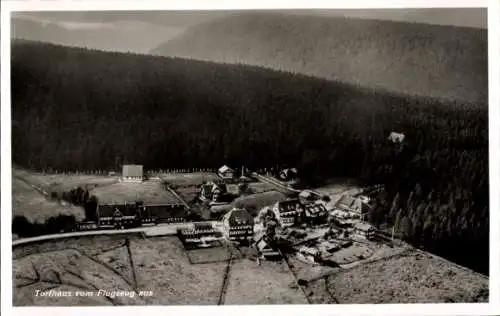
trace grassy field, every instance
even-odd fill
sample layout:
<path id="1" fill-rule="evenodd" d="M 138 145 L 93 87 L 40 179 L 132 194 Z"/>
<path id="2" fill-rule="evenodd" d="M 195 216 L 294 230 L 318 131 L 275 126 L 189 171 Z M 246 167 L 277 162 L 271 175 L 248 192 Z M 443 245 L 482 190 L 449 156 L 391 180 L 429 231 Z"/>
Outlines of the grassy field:
<path id="1" fill-rule="evenodd" d="M 329 276 L 326 280 L 327 292 L 331 293 L 330 300 L 328 294 L 317 295 L 323 299 L 319 299 L 314 303 L 331 303 L 336 300 L 340 304 L 363 303 L 411 303 L 484 302 L 488 300 L 488 280 L 443 260 L 435 258 L 429 255 L 413 252 L 406 255 L 392 257 L 388 259 L 360 265 L 354 268 Z M 317 292 L 325 292 L 325 280 L 320 280 L 310 284 L 310 290 Z"/>
<path id="2" fill-rule="evenodd" d="M 149 180 L 151 181 L 145 181 L 141 183 L 131 183 L 121 182 L 105 186 L 95 188 L 89 193 L 96 196 L 101 204 L 123 203 L 128 202 L 142 201 L 146 204 L 180 203 L 180 201 L 170 192 L 164 189 L 163 184 L 159 181 Z"/>
<path id="3" fill-rule="evenodd" d="M 149 239 L 136 239 L 131 242 L 131 250 L 135 264 L 139 289 L 153 291 L 155 295 L 147 299 L 149 304 L 175 305 L 212 305 L 217 303 L 222 283 L 226 262 L 209 264 L 191 265 L 188 260 L 180 241 L 174 237 L 158 237 Z"/>
<path id="4" fill-rule="evenodd" d="M 74 238 L 13 247 L 13 286 L 14 306 L 115 305 L 174 305 L 189 304 L 210 305 L 217 304 L 227 262 L 199 264 L 191 265 L 180 241 L 175 237 L 157 237 L 145 239 L 138 235 L 128 235 L 131 257 L 127 248 L 126 235 Z M 307 265 L 290 256 L 289 260 L 297 277 L 311 280 L 305 288 L 313 303 L 398 303 L 479 302 L 488 300 L 488 280 L 443 260 L 413 250 L 405 253 L 405 248 L 393 248 L 379 246 L 371 259 L 384 259 L 371 262 L 363 262 L 341 269 Z M 288 270 L 284 263 L 263 262 L 260 266 L 248 259 L 235 260 L 230 271 L 224 304 L 289 304 L 308 303 L 303 292 L 295 286 L 293 275 Z M 152 291 L 154 295 L 147 297 L 122 297 L 108 298 L 100 296 L 86 297 L 45 297 L 32 295 L 36 289 L 48 289 L 73 291 L 98 289 L 131 291 L 136 290 Z M 201 260 L 227 258 L 224 248 L 196 250 L 190 254 Z"/>
<path id="5" fill-rule="evenodd" d="M 254 194 L 267 192 L 272 191 L 276 188 L 272 185 L 268 183 L 262 182 L 251 182 L 253 183 L 249 183 L 248 188 L 249 186 L 249 191 Z"/>
<path id="6" fill-rule="evenodd" d="M 21 178 L 31 184 L 41 188 L 48 192 L 53 191 L 61 192 L 62 191 L 68 191 L 76 188 L 80 186 L 85 189 L 90 189 L 96 187 L 110 185 L 119 181 L 118 177 L 113 177 L 102 175 L 76 175 L 54 174 L 46 174 L 14 168 L 13 171 L 13 177 L 15 176 Z"/>
<path id="7" fill-rule="evenodd" d="M 339 250 L 335 252 L 328 258 L 336 262 L 341 265 L 347 264 L 361 260 L 366 258 L 370 258 L 374 252 L 369 246 L 359 243 L 355 242 L 352 246 L 345 248 Z"/>
<path id="8" fill-rule="evenodd" d="M 192 264 L 202 264 L 216 262 L 223 262 L 229 259 L 232 253 L 233 258 L 239 259 L 241 256 L 238 252 L 230 250 L 224 246 L 215 247 L 202 249 L 194 249 L 186 251 L 187 255 L 189 259 Z"/>
<path id="9" fill-rule="evenodd" d="M 207 181 L 214 181 L 220 179 L 215 173 L 196 172 L 198 173 L 175 173 L 163 174 L 159 177 L 163 180 L 166 181 L 174 188 L 183 187 L 198 186 L 202 184 Z"/>
<path id="10" fill-rule="evenodd" d="M 308 304 L 307 300 L 301 290 L 295 286 L 295 280 L 283 262 L 263 262 L 259 267 L 255 261 L 244 259 L 240 261 L 234 262 L 231 268 L 225 300 L 225 304 L 231 305 L 244 304 Z"/>
<path id="11" fill-rule="evenodd" d="M 14 306 L 66 306 L 79 305 L 83 306 L 100 305 L 131 305 L 144 304 L 143 298 L 138 296 L 108 297 L 96 295 L 98 290 L 134 292 L 134 282 L 127 277 L 131 269 L 124 243 L 124 237 L 92 237 L 57 241 L 14 248 L 13 256 L 13 288 Z M 71 297 L 57 297 L 37 296 L 33 294 L 37 290 L 70 291 Z M 93 296 L 77 296 L 77 291 L 93 292 Z"/>
<path id="12" fill-rule="evenodd" d="M 84 212 L 83 208 L 69 205 L 64 206 L 57 202 L 49 200 L 43 195 L 19 178 L 13 177 L 12 180 L 12 216 L 20 215 L 25 216 L 30 222 L 44 222 L 47 218 L 61 214 L 73 215 L 79 220 L 84 218 Z"/>
<path id="13" fill-rule="evenodd" d="M 286 195 L 280 192 L 276 191 L 270 191 L 262 193 L 249 195 L 240 197 L 234 200 L 231 205 L 235 207 L 243 207 L 250 211 L 254 217 L 258 212 L 262 207 L 269 206 L 276 202 L 281 201 L 287 199 Z"/>

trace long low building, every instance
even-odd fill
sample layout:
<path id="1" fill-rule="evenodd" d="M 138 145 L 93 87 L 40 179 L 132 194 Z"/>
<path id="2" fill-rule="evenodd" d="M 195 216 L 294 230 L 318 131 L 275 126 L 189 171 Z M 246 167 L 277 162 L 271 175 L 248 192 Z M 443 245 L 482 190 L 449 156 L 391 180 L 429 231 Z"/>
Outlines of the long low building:
<path id="1" fill-rule="evenodd" d="M 172 223 L 183 222 L 187 220 L 188 211 L 184 205 L 180 204 L 166 204 L 144 205 L 133 203 L 126 203 L 124 204 L 99 204 L 97 207 L 97 224 L 100 226 L 109 226 L 124 227 L 137 226 L 141 224 L 158 223 Z"/>

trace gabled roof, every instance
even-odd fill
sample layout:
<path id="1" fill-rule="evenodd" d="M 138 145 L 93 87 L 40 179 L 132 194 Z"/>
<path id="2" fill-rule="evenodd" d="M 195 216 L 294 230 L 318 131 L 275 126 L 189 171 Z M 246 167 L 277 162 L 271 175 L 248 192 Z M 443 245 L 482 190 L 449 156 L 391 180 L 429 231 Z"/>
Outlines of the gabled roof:
<path id="1" fill-rule="evenodd" d="M 394 142 L 400 142 L 404 141 L 405 137 L 405 134 L 401 133 L 393 132 L 391 132 L 388 138 L 390 140 Z"/>
<path id="2" fill-rule="evenodd" d="M 227 220 L 231 226 L 242 225 L 253 225 L 254 220 L 250 213 L 244 209 L 238 208 L 233 208 L 233 209 L 224 215 L 223 220 L 225 221 Z"/>
<path id="3" fill-rule="evenodd" d="M 108 204 L 106 205 L 100 205 L 98 206 L 99 216 L 102 217 L 110 217 L 114 216 L 117 210 L 121 213 L 122 216 L 134 216 L 138 214 L 137 210 L 137 206 L 134 204 Z"/>
<path id="4" fill-rule="evenodd" d="M 305 209 L 306 215 L 315 216 L 319 216 L 327 213 L 326 207 L 323 204 L 317 203 L 313 204 L 310 204 L 305 206 Z"/>
<path id="5" fill-rule="evenodd" d="M 276 202 L 275 207 L 277 207 L 278 208 L 280 213 L 296 212 L 297 210 L 297 205 L 300 205 L 300 203 L 299 199 L 290 199 L 288 200 Z"/>
<path id="6" fill-rule="evenodd" d="M 263 236 L 256 242 L 256 246 L 259 251 L 268 250 L 274 250 L 269 243 L 266 237 L 264 236 Z"/>
<path id="7" fill-rule="evenodd" d="M 122 176 L 125 177 L 143 177 L 143 165 L 123 165 Z"/>
<path id="8" fill-rule="evenodd" d="M 223 166 L 218 169 L 219 174 L 220 173 L 222 173 L 230 171 L 234 171 L 234 170 L 226 165 Z"/>
<path id="9" fill-rule="evenodd" d="M 313 194 L 311 191 L 307 190 L 304 190 L 300 192 L 299 197 L 307 199 L 311 198 Z"/>

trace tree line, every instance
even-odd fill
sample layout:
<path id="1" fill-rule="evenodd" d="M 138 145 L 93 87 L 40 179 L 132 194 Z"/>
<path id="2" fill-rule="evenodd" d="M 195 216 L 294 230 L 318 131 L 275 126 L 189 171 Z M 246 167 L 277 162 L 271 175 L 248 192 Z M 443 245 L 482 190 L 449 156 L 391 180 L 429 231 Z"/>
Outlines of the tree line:
<path id="1" fill-rule="evenodd" d="M 364 185 L 382 184 L 384 188 L 376 198 L 376 208 L 369 220 L 381 227 L 396 227 L 400 236 L 484 273 L 488 273 L 489 192 L 488 187 L 488 113 L 486 104 L 470 104 L 376 91 L 294 74 L 241 65 L 230 65 L 179 59 L 95 51 L 29 42 L 16 42 L 12 48 L 12 147 L 13 161 L 24 167 L 40 170 L 51 167 L 66 170 L 113 169 L 119 161 L 139 163 L 149 170 L 161 169 L 218 168 L 223 164 L 247 167 L 254 170 L 283 165 L 298 167 L 301 185 L 316 186 L 333 177 L 353 177 Z M 387 139 L 391 131 L 405 133 L 403 144 L 395 144 Z"/>

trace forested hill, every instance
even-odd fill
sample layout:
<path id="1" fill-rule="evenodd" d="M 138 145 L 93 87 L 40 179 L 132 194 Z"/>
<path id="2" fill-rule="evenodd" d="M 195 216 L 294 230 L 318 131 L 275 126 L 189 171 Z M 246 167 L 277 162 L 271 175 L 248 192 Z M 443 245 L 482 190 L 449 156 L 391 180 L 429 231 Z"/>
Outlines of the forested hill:
<path id="1" fill-rule="evenodd" d="M 295 15 L 284 12 L 240 12 L 192 28 L 152 50 L 153 54 L 227 63 L 241 63 L 306 74 L 331 80 L 338 80 L 373 88 L 381 88 L 391 91 L 452 100 L 472 101 L 487 100 L 487 30 L 469 28 L 389 21 L 367 20 L 352 18 L 310 16 L 306 14 Z"/>
<path id="2" fill-rule="evenodd" d="M 22 41 L 12 45 L 12 158 L 15 163 L 27 168 L 69 170 L 114 168 L 117 158 L 145 165 L 146 169 L 165 168 L 218 167 L 224 164 L 254 168 L 285 164 L 299 167 L 303 181 L 313 184 L 320 180 L 314 177 L 347 176 L 356 177 L 367 184 L 382 183 L 385 187 L 371 221 L 378 225 L 387 222 L 397 223 L 399 235 L 427 247 L 460 263 L 488 274 L 488 151 L 487 108 L 485 104 L 444 103 L 424 98 L 397 96 L 299 75 L 240 65 L 228 65 L 188 60 L 95 51 Z M 396 146 L 386 139 L 392 130 L 406 133 L 406 146 Z"/>

